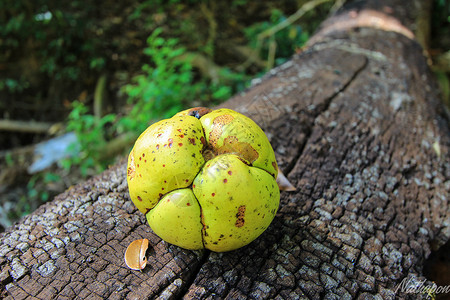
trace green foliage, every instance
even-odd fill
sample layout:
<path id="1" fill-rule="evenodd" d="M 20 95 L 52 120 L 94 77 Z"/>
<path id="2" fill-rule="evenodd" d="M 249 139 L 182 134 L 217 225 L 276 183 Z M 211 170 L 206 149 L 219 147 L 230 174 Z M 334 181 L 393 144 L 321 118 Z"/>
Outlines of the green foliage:
<path id="1" fill-rule="evenodd" d="M 66 160 L 63 165 L 68 169 L 73 165 L 80 166 L 83 175 L 93 174 L 104 168 L 108 162 L 103 160 L 102 153 L 110 140 L 122 134 L 133 133 L 137 135 L 144 130 L 152 123 L 160 119 L 169 117 L 181 110 L 190 106 L 204 105 L 208 106 L 230 97 L 232 93 L 239 89 L 246 87 L 246 75 L 242 73 L 235 73 L 226 68 L 221 68 L 220 75 L 228 84 L 221 82 L 212 83 L 209 79 L 198 77 L 192 68 L 185 48 L 180 46 L 179 40 L 175 38 L 166 38 L 162 36 L 162 29 L 158 28 L 147 39 L 147 45 L 143 52 L 148 58 L 148 63 L 144 64 L 140 74 L 133 77 L 130 83 L 123 86 L 122 91 L 128 98 L 129 109 L 126 114 L 119 116 L 112 114 L 99 118 L 94 117 L 86 106 L 79 102 L 74 102 L 72 111 L 69 116 L 68 130 L 75 131 L 79 138 L 81 146 L 81 152 L 79 156 Z M 274 39 L 277 44 L 276 64 L 282 63 L 290 57 L 297 47 L 302 46 L 309 36 L 298 25 L 292 25 L 274 34 Z M 273 10 L 270 21 L 259 23 L 246 29 L 246 35 L 254 45 L 258 34 L 287 19 L 280 10 Z M 154 4 L 145 2 L 137 6 L 130 18 L 138 18 L 141 11 Z M 104 60 L 94 58 L 91 62 L 91 67 L 102 66 Z M 266 41 L 262 46 L 263 55 L 268 53 L 268 45 Z M 234 84 L 234 90 L 230 83 Z"/>
<path id="2" fill-rule="evenodd" d="M 14 164 L 14 160 L 11 153 L 6 153 L 5 158 L 6 165 L 9 167 L 12 167 Z"/>
<path id="3" fill-rule="evenodd" d="M 63 164 L 67 169 L 74 165 L 80 166 L 83 175 L 89 175 L 103 169 L 108 162 L 104 160 L 103 153 L 108 141 L 121 134 L 131 133 L 138 134 L 144 130 L 153 122 L 159 119 L 169 117 L 192 104 L 194 100 L 198 102 L 216 102 L 229 98 L 231 94 L 231 88 L 220 84 L 210 84 L 207 79 L 194 80 L 194 74 L 190 62 L 183 57 L 186 51 L 175 38 L 161 38 L 162 29 L 156 29 L 147 40 L 147 46 L 144 50 L 144 54 L 149 57 L 150 62 L 142 67 L 142 74 L 137 75 L 133 78 L 131 83 L 124 86 L 123 91 L 128 97 L 128 103 L 131 107 L 128 113 L 120 118 L 115 114 L 110 114 L 98 119 L 89 113 L 89 109 L 83 103 L 75 101 L 68 119 L 67 130 L 77 133 L 81 148 L 81 152 L 79 156 L 65 160 Z"/>
<path id="4" fill-rule="evenodd" d="M 450 23 L 450 4 L 448 1 L 444 0 L 434 0 L 433 2 L 434 8 L 433 12 L 434 16 L 435 17 L 437 16 L 437 21 Z M 435 18 L 433 20 L 432 18 L 432 22 L 436 22 L 436 18 Z"/>
<path id="5" fill-rule="evenodd" d="M 197 84 L 192 85 L 193 77 L 191 65 L 187 62 L 178 58 L 185 53 L 185 49 L 181 47 L 177 47 L 178 41 L 173 38 L 165 39 L 160 37 L 161 29 L 156 29 L 147 40 L 147 48 L 144 49 L 144 54 L 148 56 L 151 60 L 151 64 L 145 64 L 142 68 L 143 74 L 135 76 L 132 83 L 125 86 L 123 90 L 129 96 L 129 103 L 134 105 L 126 120 L 121 122 L 122 127 L 121 130 L 126 131 L 130 130 L 143 131 L 148 125 L 149 121 L 170 116 L 178 111 L 186 104 L 186 100 L 192 99 L 199 89 Z"/>
<path id="6" fill-rule="evenodd" d="M 38 173 L 33 175 L 29 180 L 26 186 L 26 194 L 21 196 L 14 208 L 9 214 L 15 215 L 14 218 L 21 217 L 26 215 L 37 208 L 38 203 L 43 203 L 47 202 L 50 198 L 50 193 L 46 187 L 50 184 L 60 181 L 61 177 L 57 174 L 52 172 L 46 172 L 44 173 Z"/>
<path id="7" fill-rule="evenodd" d="M 88 113 L 89 109 L 81 102 L 75 101 L 73 104 L 73 109 L 69 115 L 68 119 L 67 128 L 68 131 L 73 131 L 77 134 L 80 145 L 81 151 L 79 155 L 64 160 L 62 164 L 65 169 L 70 169 L 71 165 L 76 165 L 80 166 L 81 174 L 85 176 L 98 172 L 104 169 L 106 162 L 101 161 L 103 148 L 104 149 L 110 134 L 113 129 L 110 125 L 115 121 L 116 117 L 114 114 L 110 114 L 106 115 L 101 118 L 98 118 Z"/>
<path id="8" fill-rule="evenodd" d="M 275 65 L 279 65 L 289 59 L 296 50 L 305 44 L 309 37 L 308 32 L 302 30 L 300 25 L 293 24 L 277 32 L 272 38 L 277 46 L 276 50 Z M 272 9 L 270 20 L 254 24 L 244 30 L 245 34 L 250 42 L 250 46 L 256 48 L 258 43 L 258 35 L 278 24 L 286 20 L 287 17 L 283 14 L 283 12 L 277 9 Z M 270 39 L 266 39 L 262 41 L 261 48 L 261 58 L 266 59 L 268 55 Z"/>
<path id="9" fill-rule="evenodd" d="M 93 8 L 92 3 L 81 1 L 72 1 L 68 2 L 39 0 L 33 1 L 19 0 L 5 0 L 0 2 L 0 62 L 16 61 L 19 65 L 16 74 L 10 74 L 8 79 L 0 78 L 0 90 L 7 89 L 12 92 L 21 91 L 31 86 L 29 80 L 33 79 L 28 75 L 27 79 L 19 74 L 22 68 L 27 69 L 27 65 L 36 73 L 58 81 L 74 82 L 80 79 L 80 74 L 90 67 L 92 69 L 101 70 L 106 65 L 102 56 L 101 41 L 90 37 L 93 33 L 95 18 L 91 17 Z M 32 57 L 33 61 L 19 60 L 28 55 L 25 51 L 33 53 L 27 57 Z"/>
<path id="10" fill-rule="evenodd" d="M 2 90 L 6 90 L 10 92 L 11 93 L 17 93 L 21 92 L 29 86 L 28 82 L 22 78 L 18 80 L 17 80 L 13 78 L 3 78 L 5 79 L 0 79 L 0 91 Z"/>

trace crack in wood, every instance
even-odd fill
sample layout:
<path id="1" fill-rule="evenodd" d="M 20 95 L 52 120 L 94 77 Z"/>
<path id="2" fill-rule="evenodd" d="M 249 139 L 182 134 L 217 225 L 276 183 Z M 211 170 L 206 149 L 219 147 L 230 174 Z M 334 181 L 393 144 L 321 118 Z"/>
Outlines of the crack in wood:
<path id="1" fill-rule="evenodd" d="M 355 70 L 353 74 L 349 79 L 342 87 L 329 97 L 325 99 L 324 103 L 325 103 L 324 107 L 317 112 L 313 115 L 314 120 L 313 125 L 319 116 L 327 111 L 332 101 L 336 96 L 345 91 L 348 87 L 355 79 L 366 67 L 369 61 L 366 56 L 363 63 Z M 311 136 L 312 131 L 313 130 L 309 128 L 306 134 L 305 142 L 298 148 L 297 154 L 285 170 L 282 171 L 289 175 L 290 171 L 291 172 L 301 156 L 305 147 L 308 143 Z"/>

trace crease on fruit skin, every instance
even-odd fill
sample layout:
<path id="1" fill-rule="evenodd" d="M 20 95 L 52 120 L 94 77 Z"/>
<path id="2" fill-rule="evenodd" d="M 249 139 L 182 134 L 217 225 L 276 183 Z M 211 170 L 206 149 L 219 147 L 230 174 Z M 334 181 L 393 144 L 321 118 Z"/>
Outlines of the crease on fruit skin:
<path id="1" fill-rule="evenodd" d="M 199 205 L 200 209 L 200 222 L 202 226 L 201 232 L 202 244 L 204 249 L 208 249 L 206 247 L 205 237 L 204 239 L 206 232 L 206 226 L 204 222 L 203 209 L 195 195 L 194 193 L 194 196 Z"/>

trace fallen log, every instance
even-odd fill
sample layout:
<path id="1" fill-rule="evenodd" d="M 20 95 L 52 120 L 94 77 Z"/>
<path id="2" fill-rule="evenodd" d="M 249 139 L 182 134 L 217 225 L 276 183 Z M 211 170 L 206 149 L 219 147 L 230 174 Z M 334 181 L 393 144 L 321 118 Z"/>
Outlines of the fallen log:
<path id="1" fill-rule="evenodd" d="M 129 199 L 126 182 L 126 166 L 123 162 L 94 178 L 70 189 L 1 234 L 0 261 L 1 295 L 9 299 L 40 298 L 122 299 L 171 298 L 222 298 L 335 299 L 339 297 L 364 299 L 427 298 L 427 291 L 414 289 L 417 285 L 431 286 L 432 282 L 423 275 L 424 262 L 431 252 L 448 242 L 450 236 L 449 211 L 449 160 L 450 130 L 437 95 L 435 85 L 419 44 L 405 33 L 412 24 L 411 10 L 403 9 L 402 1 L 368 1 L 353 7 L 347 7 L 325 22 L 306 49 L 281 66 L 272 70 L 245 93 L 237 96 L 222 105 L 247 114 L 262 126 L 275 149 L 280 167 L 297 188 L 297 192 L 282 192 L 280 209 L 274 221 L 265 233 L 245 248 L 226 253 L 184 250 L 161 241 L 151 230 Z M 127 269 L 123 259 L 124 252 L 130 241 L 149 238 L 148 265 L 142 272 Z M 370 9 L 377 22 L 351 22 Z"/>

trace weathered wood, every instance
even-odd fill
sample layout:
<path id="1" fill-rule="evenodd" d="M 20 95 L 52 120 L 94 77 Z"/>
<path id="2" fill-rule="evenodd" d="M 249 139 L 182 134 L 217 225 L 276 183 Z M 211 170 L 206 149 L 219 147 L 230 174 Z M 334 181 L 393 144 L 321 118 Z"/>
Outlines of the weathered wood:
<path id="1" fill-rule="evenodd" d="M 2 294 L 9 298 L 21 299 L 33 296 L 42 299 L 75 297 L 93 299 L 196 297 L 201 298 L 285 298 L 335 299 L 339 297 L 365 299 L 377 294 L 385 299 L 395 298 L 397 286 L 406 278 L 411 285 L 427 279 L 422 274 L 423 263 L 433 249 L 447 242 L 450 236 L 448 199 L 450 187 L 449 161 L 450 131 L 441 109 L 432 79 L 419 45 L 399 31 L 386 31 L 389 27 L 369 28 L 358 25 L 333 26 L 343 18 L 337 17 L 328 21 L 306 50 L 285 64 L 271 71 L 248 91 L 222 104 L 251 116 L 264 128 L 274 147 L 280 167 L 298 189 L 295 193 L 282 192 L 280 211 L 268 230 L 254 242 L 239 250 L 221 254 L 204 251 L 187 251 L 161 241 L 151 230 L 129 199 L 127 191 L 125 162 L 69 190 L 1 234 L 0 258 Z M 123 259 L 124 251 L 131 240 L 149 238 L 151 247 L 148 256 L 149 264 L 142 272 L 126 269 Z M 375 1 L 373 8 L 380 13 L 411 21 L 411 16 L 395 3 L 389 9 Z M 349 18 L 357 15 L 365 6 L 341 11 Z M 426 295 L 406 294 L 399 290 L 397 297 L 417 299 Z"/>

